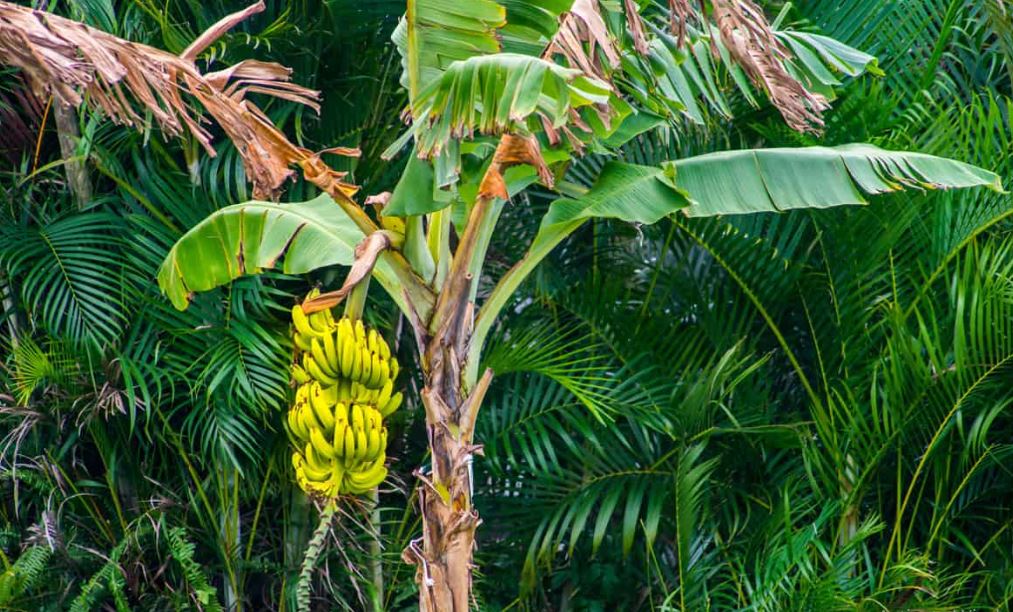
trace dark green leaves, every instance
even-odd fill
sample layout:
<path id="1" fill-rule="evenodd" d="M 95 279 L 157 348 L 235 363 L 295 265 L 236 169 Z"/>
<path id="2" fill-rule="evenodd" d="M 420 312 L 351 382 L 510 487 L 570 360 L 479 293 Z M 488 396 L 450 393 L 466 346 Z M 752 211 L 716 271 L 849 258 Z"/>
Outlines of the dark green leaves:
<path id="1" fill-rule="evenodd" d="M 36 229 L 27 230 L 16 228 L 0 233 L 0 261 L 6 261 L 15 274 L 23 269 L 22 294 L 25 303 L 54 336 L 101 346 L 114 342 L 121 332 L 127 315 L 123 310 L 123 270 L 127 262 L 120 251 L 123 226 L 114 215 L 102 213 L 69 216 Z"/>

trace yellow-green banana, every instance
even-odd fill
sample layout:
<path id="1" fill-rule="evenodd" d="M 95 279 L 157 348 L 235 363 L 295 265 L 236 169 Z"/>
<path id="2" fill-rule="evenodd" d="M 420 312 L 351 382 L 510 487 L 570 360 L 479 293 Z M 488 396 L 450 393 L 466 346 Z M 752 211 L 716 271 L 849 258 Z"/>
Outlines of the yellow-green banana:
<path id="1" fill-rule="evenodd" d="M 379 410 L 381 416 L 386 417 L 393 413 L 401 404 L 403 396 L 401 392 L 398 392 L 389 399 L 387 403 L 382 406 Z"/>
<path id="2" fill-rule="evenodd" d="M 328 459 L 332 459 L 336 458 L 337 454 L 334 447 L 325 439 L 323 432 L 319 429 L 314 428 L 310 430 L 309 440 L 313 449 L 320 456 Z"/>
<path id="3" fill-rule="evenodd" d="M 328 432 L 332 430 L 335 424 L 335 419 L 331 404 L 325 399 L 325 394 L 321 389 L 318 383 L 310 392 L 310 405 L 316 418 L 324 430 Z"/>
<path id="4" fill-rule="evenodd" d="M 292 320 L 296 330 L 298 333 L 308 337 L 313 337 L 319 334 L 318 332 L 310 326 L 310 322 L 300 304 L 294 305 L 291 312 L 292 316 Z"/>
<path id="5" fill-rule="evenodd" d="M 304 354 L 303 359 L 303 367 L 312 378 L 326 385 L 337 385 L 337 379 L 324 373 L 320 368 L 315 360 L 308 354 Z"/>
<path id="6" fill-rule="evenodd" d="M 311 349 L 310 353 L 316 366 L 326 375 L 334 379 L 336 384 L 338 373 L 328 360 L 323 350 L 323 338 L 314 338 L 311 342 Z"/>
<path id="7" fill-rule="evenodd" d="M 292 377 L 295 382 L 299 384 L 303 384 L 311 380 L 308 374 L 301 366 L 297 364 L 293 364 L 291 367 L 291 371 Z"/>
<path id="8" fill-rule="evenodd" d="M 345 428 L 343 435 L 344 440 L 343 447 L 343 456 L 345 461 L 345 465 L 348 466 L 352 464 L 354 455 L 356 450 L 355 446 L 356 442 L 354 431 L 352 427 L 349 426 Z"/>
<path id="9" fill-rule="evenodd" d="M 382 449 L 380 445 L 381 437 L 379 428 L 371 428 L 368 433 L 366 460 L 374 460 L 379 454 Z"/>
<path id="10" fill-rule="evenodd" d="M 353 404 L 350 409 L 350 418 L 349 422 L 351 427 L 355 429 L 364 429 L 365 425 L 364 411 L 361 404 Z"/>

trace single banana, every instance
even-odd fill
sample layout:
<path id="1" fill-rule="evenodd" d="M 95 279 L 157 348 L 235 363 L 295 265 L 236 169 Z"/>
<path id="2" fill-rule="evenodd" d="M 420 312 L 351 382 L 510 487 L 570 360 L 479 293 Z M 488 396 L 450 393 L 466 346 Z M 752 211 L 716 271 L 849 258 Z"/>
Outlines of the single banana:
<path id="1" fill-rule="evenodd" d="M 365 430 L 361 429 L 356 429 L 356 451 L 354 456 L 355 460 L 360 462 L 364 460 L 368 451 L 368 439 Z"/>
<path id="2" fill-rule="evenodd" d="M 324 373 L 319 367 L 311 355 L 304 355 L 303 362 L 303 366 L 312 378 L 326 385 L 337 385 L 337 379 Z"/>
<path id="3" fill-rule="evenodd" d="M 354 324 L 356 342 L 361 345 L 365 345 L 367 338 L 366 332 L 362 319 L 357 319 Z"/>
<path id="4" fill-rule="evenodd" d="M 300 487 L 304 491 L 309 492 L 310 488 L 309 482 L 304 470 L 304 465 L 300 462 L 295 462 L 299 455 L 294 453 L 293 458 L 293 463 L 296 475 L 296 480 Z"/>
<path id="5" fill-rule="evenodd" d="M 381 436 L 379 428 L 371 428 L 368 433 L 366 460 L 374 460 L 379 454 L 382 449 L 380 445 Z"/>
<path id="6" fill-rule="evenodd" d="M 390 399 L 393 392 L 393 381 L 388 377 L 386 382 L 373 399 L 373 404 L 378 407 L 384 406 Z"/>
<path id="7" fill-rule="evenodd" d="M 391 379 L 390 374 L 389 362 L 381 358 L 379 362 L 381 371 L 380 373 L 377 385 L 378 388 L 382 387 L 388 383 Z"/>
<path id="8" fill-rule="evenodd" d="M 311 354 L 318 368 L 326 375 L 337 380 L 338 372 L 333 369 L 324 351 L 322 338 L 314 338 L 311 342 Z"/>
<path id="9" fill-rule="evenodd" d="M 343 402 L 339 402 L 334 405 L 333 412 L 335 423 L 335 427 L 342 423 L 347 424 L 349 421 L 349 411 L 348 404 Z"/>
<path id="10" fill-rule="evenodd" d="M 390 398 L 390 399 L 380 410 L 381 416 L 386 417 L 393 413 L 401 404 L 403 397 L 402 393 L 398 392 Z"/>
<path id="11" fill-rule="evenodd" d="M 334 448 L 325 438 L 323 432 L 319 429 L 311 429 L 309 438 L 311 445 L 319 456 L 329 459 L 334 459 L 336 456 L 336 452 Z"/>
<path id="12" fill-rule="evenodd" d="M 295 395 L 295 404 L 299 404 L 308 402 L 309 396 L 309 389 L 311 385 L 311 380 L 308 379 L 306 383 L 301 384 L 297 387 Z"/>
<path id="13" fill-rule="evenodd" d="M 291 371 L 292 377 L 295 382 L 299 384 L 303 384 L 310 381 L 310 378 L 308 374 L 301 366 L 297 364 L 293 364 L 291 367 Z"/>
<path id="14" fill-rule="evenodd" d="M 301 351 L 306 352 L 310 350 L 310 342 L 311 337 L 300 333 L 293 334 L 293 340 L 295 344 Z"/>
<path id="15" fill-rule="evenodd" d="M 329 368 L 337 375 L 340 375 L 341 370 L 340 366 L 339 353 L 337 349 L 335 333 L 327 333 L 322 339 L 322 344 Z"/>
<path id="16" fill-rule="evenodd" d="M 307 432 L 306 439 L 308 439 L 310 431 L 314 429 L 322 429 L 322 426 L 316 418 L 311 406 L 308 403 L 299 405 L 299 413 L 298 417 L 302 425 Z"/>
<path id="17" fill-rule="evenodd" d="M 303 425 L 298 416 L 298 410 L 293 408 L 287 411 L 287 419 L 289 431 L 300 441 L 304 441 L 308 439 L 309 432 Z"/>
<path id="18" fill-rule="evenodd" d="M 298 333 L 310 338 L 319 334 L 311 327 L 310 322 L 300 304 L 296 304 L 292 309 L 292 321 Z"/>
<path id="19" fill-rule="evenodd" d="M 368 381 L 370 380 L 372 372 L 372 362 L 370 353 L 364 347 L 360 347 L 359 352 L 362 364 L 361 373 L 357 378 L 363 385 L 368 387 Z"/>
<path id="20" fill-rule="evenodd" d="M 354 364 L 354 360 L 355 344 L 353 339 L 349 336 L 345 326 L 339 325 L 339 340 L 340 358 L 339 363 L 342 374 L 346 379 L 351 376 Z"/>
<path id="21" fill-rule="evenodd" d="M 353 348 L 353 353 L 352 366 L 349 377 L 352 381 L 360 381 L 362 377 L 363 364 L 361 351 L 358 348 L 356 344 Z"/>
<path id="22" fill-rule="evenodd" d="M 376 428 L 377 419 L 378 413 L 371 405 L 363 404 L 364 428 L 367 432 L 372 429 Z"/>
<path id="23" fill-rule="evenodd" d="M 396 380 L 399 372 L 399 365 L 397 359 L 392 357 L 389 361 L 390 363 L 390 376 L 391 380 Z"/>
<path id="24" fill-rule="evenodd" d="M 323 311 L 318 311 L 306 316 L 310 326 L 317 335 L 325 335 L 329 330 L 329 324 L 326 316 Z"/>
<path id="25" fill-rule="evenodd" d="M 379 342 L 380 354 L 381 358 L 386 361 L 391 358 L 391 351 L 389 346 L 385 340 L 380 336 Z"/>
<path id="26" fill-rule="evenodd" d="M 344 461 L 346 466 L 353 464 L 353 458 L 356 451 L 356 438 L 352 427 L 346 427 L 343 436 L 344 437 L 343 452 Z"/>
<path id="27" fill-rule="evenodd" d="M 371 369 L 370 388 L 378 388 L 382 386 L 383 381 L 381 377 L 382 376 L 381 361 L 377 353 L 372 353 L 371 358 L 372 365 Z"/>
<path id="28" fill-rule="evenodd" d="M 371 328 L 368 332 L 367 337 L 367 346 L 368 350 L 372 353 L 378 353 L 379 349 L 377 343 L 378 334 L 377 334 L 376 330 Z"/>
<path id="29" fill-rule="evenodd" d="M 334 428 L 335 422 L 335 418 L 331 407 L 332 405 L 326 401 L 325 394 L 321 389 L 319 385 L 315 385 L 314 389 L 310 392 L 310 405 L 315 416 L 325 432 L 329 432 Z"/>
<path id="30" fill-rule="evenodd" d="M 353 404 L 350 410 L 350 415 L 351 417 L 349 421 L 352 428 L 357 430 L 361 430 L 365 428 L 365 420 L 362 405 L 358 404 Z"/>
<path id="31" fill-rule="evenodd" d="M 345 430 L 349 428 L 347 424 L 339 421 L 336 425 L 332 436 L 333 440 L 332 445 L 335 451 L 335 459 L 341 459 L 346 456 L 345 449 Z"/>

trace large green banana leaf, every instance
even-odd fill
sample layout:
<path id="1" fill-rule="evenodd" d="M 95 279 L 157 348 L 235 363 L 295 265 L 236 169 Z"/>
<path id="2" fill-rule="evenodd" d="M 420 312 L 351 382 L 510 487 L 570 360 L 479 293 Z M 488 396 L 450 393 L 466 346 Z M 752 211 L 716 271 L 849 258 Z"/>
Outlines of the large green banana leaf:
<path id="1" fill-rule="evenodd" d="M 174 245 L 161 265 L 158 277 L 159 285 L 177 308 L 185 309 L 193 293 L 223 285 L 243 275 L 257 273 L 268 268 L 277 268 L 286 273 L 297 274 L 332 265 L 352 265 L 356 245 L 364 239 L 364 234 L 327 194 L 306 202 L 283 204 L 255 201 L 230 206 L 217 211 L 189 231 Z M 381 257 L 373 273 L 395 299 L 401 301 L 402 295 L 393 272 Z"/>
<path id="2" fill-rule="evenodd" d="M 689 196 L 691 202 L 684 212 L 693 217 L 788 210 L 794 208 L 818 208 L 867 203 L 865 196 L 899 191 L 906 188 L 929 189 L 949 189 L 982 186 L 1002 192 L 1000 179 L 995 173 L 961 162 L 920 153 L 887 151 L 865 143 L 841 146 L 729 151 L 708 154 L 662 164 L 667 174 L 674 175 L 675 185 Z"/>
<path id="3" fill-rule="evenodd" d="M 525 257 L 502 277 L 479 312 L 472 346 L 479 351 L 486 333 L 509 297 L 552 248 L 592 217 L 613 218 L 649 225 L 674 212 L 696 217 L 868 204 L 864 196 L 894 192 L 907 188 L 928 189 L 955 189 L 981 186 L 1002 192 L 1001 179 L 994 173 L 962 162 L 919 153 L 888 151 L 864 143 L 843 146 L 729 151 L 703 155 L 665 163 L 659 168 L 612 162 L 606 164 L 594 185 L 578 199 L 564 198 L 552 202 Z M 469 367 L 476 367 L 477 359 L 470 359 Z"/>

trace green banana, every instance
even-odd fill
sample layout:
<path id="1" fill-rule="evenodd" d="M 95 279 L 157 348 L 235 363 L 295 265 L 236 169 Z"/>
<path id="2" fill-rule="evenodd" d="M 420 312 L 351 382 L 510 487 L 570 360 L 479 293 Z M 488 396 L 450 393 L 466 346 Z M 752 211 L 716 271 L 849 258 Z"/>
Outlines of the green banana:
<path id="1" fill-rule="evenodd" d="M 324 480 L 330 477 L 332 471 L 330 466 L 322 466 L 318 463 L 316 464 L 307 457 L 306 459 L 302 464 L 305 473 L 308 479 L 317 481 Z"/>
<path id="2" fill-rule="evenodd" d="M 362 470 L 347 471 L 345 475 L 345 488 L 351 493 L 364 493 L 379 485 L 385 478 L 387 474 L 387 469 L 384 464 L 385 457 L 381 457 L 372 463 L 366 465 Z"/>
<path id="3" fill-rule="evenodd" d="M 373 404 L 378 407 L 383 406 L 390 400 L 391 395 L 393 392 L 393 380 L 388 377 L 382 388 L 378 391 L 376 396 L 373 399 Z"/>
<path id="4" fill-rule="evenodd" d="M 354 342 L 350 341 L 347 337 L 339 337 L 340 351 L 340 359 L 339 363 L 342 374 L 346 379 L 351 377 L 354 365 L 354 357 L 355 347 Z M 343 329 L 339 327 L 339 330 Z"/>
<path id="5" fill-rule="evenodd" d="M 343 459 L 346 455 L 344 445 L 345 447 L 345 431 L 348 427 L 347 423 L 338 422 L 335 427 L 332 437 L 333 441 L 332 445 L 335 451 L 335 459 Z"/>

